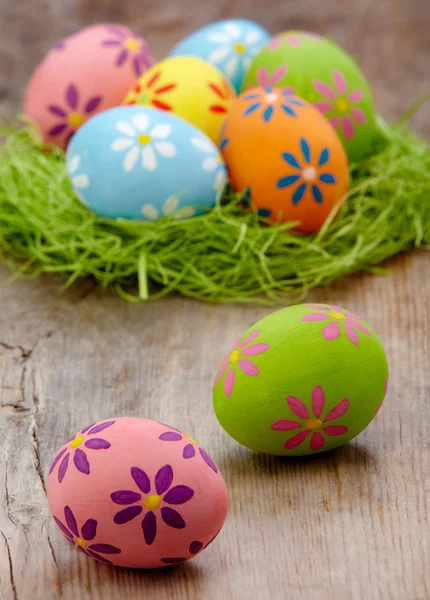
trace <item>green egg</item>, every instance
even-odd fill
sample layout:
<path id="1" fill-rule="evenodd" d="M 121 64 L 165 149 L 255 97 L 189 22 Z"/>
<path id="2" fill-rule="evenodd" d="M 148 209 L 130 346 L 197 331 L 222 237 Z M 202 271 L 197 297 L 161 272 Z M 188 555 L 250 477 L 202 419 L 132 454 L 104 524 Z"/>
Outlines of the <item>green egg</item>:
<path id="1" fill-rule="evenodd" d="M 236 341 L 220 364 L 215 380 L 213 395 L 215 413 L 224 430 L 238 442 L 256 451 L 285 456 L 309 455 L 333 449 L 347 443 L 365 429 L 377 414 L 386 394 L 388 383 L 388 362 L 382 343 L 371 327 L 355 314 L 336 306 L 315 304 L 304 304 L 276 311 L 255 324 Z"/>
<path id="2" fill-rule="evenodd" d="M 243 91 L 251 86 L 270 87 L 288 87 L 296 94 L 316 106 L 333 125 L 344 145 L 350 162 L 357 162 L 370 152 L 376 135 L 375 116 L 375 109 L 370 87 L 353 58 L 332 41 L 312 33 L 297 31 L 289 31 L 274 37 L 255 58 L 244 80 Z"/>

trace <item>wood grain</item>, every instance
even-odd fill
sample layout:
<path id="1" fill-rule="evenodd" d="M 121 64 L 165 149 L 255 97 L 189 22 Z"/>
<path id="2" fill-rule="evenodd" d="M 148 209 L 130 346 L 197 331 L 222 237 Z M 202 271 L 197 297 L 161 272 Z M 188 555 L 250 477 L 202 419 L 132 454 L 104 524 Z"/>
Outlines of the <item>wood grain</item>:
<path id="1" fill-rule="evenodd" d="M 430 392 L 430 261 L 428 254 L 415 252 L 390 261 L 390 277 L 360 275 L 313 293 L 311 300 L 344 305 L 370 322 L 385 343 L 391 367 L 390 392 L 384 409 L 361 436 L 344 448 L 313 458 L 288 460 L 256 454 L 236 444 L 220 428 L 211 409 L 211 385 L 217 363 L 233 339 L 272 309 L 244 305 L 206 305 L 176 297 L 145 305 L 129 305 L 110 291 L 104 293 L 85 280 L 63 294 L 57 278 L 10 282 L 7 270 L 0 268 L 0 600 L 112 600 L 116 599 L 193 600 L 426 600 L 430 598 L 429 456 Z M 116 415 L 144 416 L 167 422 L 199 440 L 221 467 L 230 491 L 230 516 L 217 542 L 191 563 L 154 572 L 114 569 L 88 560 L 66 544 L 50 519 L 45 497 L 45 478 L 56 449 L 72 432 L 88 423 Z M 159 57 L 183 34 L 208 21 L 241 14 L 259 20 L 273 31 L 294 27 L 307 28 L 330 34 L 356 54 L 372 82 L 381 111 L 387 118 L 398 116 L 425 87 L 429 61 L 428 2 L 389 0 L 351 2 L 294 0 L 287 2 L 169 0 L 164 2 L 48 0 L 0 0 L 0 99 L 4 109 L 16 111 L 29 72 L 52 42 L 84 24 L 106 20 L 124 22 L 146 32 Z M 430 131 L 425 111 L 414 122 L 420 132 Z"/>

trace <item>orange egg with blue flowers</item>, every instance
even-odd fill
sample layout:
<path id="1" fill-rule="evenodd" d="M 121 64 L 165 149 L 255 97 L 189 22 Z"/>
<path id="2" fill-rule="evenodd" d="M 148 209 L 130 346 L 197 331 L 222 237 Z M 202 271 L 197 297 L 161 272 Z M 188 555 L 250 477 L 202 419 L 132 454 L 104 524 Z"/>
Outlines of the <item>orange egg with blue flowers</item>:
<path id="1" fill-rule="evenodd" d="M 294 229 L 304 233 L 311 233 L 319 230 L 335 206 L 341 204 L 348 188 L 348 162 L 344 148 L 334 129 L 318 110 L 302 99 L 293 95 L 289 88 L 251 88 L 236 99 L 229 110 L 222 133 L 221 148 L 233 185 L 238 192 L 247 192 L 246 201 L 263 217 L 274 222 L 294 221 L 301 223 Z"/>

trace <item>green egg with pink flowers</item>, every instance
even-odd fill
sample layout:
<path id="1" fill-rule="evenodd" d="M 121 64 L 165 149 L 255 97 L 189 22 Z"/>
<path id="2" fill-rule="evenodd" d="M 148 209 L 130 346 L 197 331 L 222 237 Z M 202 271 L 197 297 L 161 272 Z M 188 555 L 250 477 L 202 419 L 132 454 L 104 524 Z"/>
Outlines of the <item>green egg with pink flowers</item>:
<path id="1" fill-rule="evenodd" d="M 387 393 L 389 371 L 387 358 L 382 343 L 373 329 L 359 316 L 338 306 L 319 304 L 303 304 L 276 311 L 255 324 L 234 342 L 220 363 L 214 382 L 213 397 L 215 413 L 221 425 L 229 435 L 241 444 L 256 451 L 275 455 L 290 456 L 310 455 L 330 450 L 345 444 L 361 433 L 377 415 Z"/>
<path id="2" fill-rule="evenodd" d="M 268 87 L 283 87 L 311 103 L 329 120 L 343 143 L 350 162 L 360 161 L 371 151 L 376 135 L 375 107 L 369 85 L 354 59 L 332 41 L 313 33 L 302 31 L 288 31 L 272 38 L 255 58 L 243 82 L 243 91 L 251 86 Z"/>

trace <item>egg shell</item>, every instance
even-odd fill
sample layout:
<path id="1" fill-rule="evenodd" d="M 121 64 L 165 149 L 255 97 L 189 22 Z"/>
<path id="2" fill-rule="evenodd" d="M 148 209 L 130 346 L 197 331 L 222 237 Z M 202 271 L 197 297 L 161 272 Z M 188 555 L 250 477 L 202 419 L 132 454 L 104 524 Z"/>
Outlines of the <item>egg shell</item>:
<path id="1" fill-rule="evenodd" d="M 97 113 L 121 104 L 124 96 L 139 76 L 143 74 L 154 62 L 145 40 L 126 27 L 112 24 L 102 24 L 88 27 L 66 38 L 51 49 L 32 75 L 25 94 L 24 103 L 24 113 L 39 126 L 41 135 L 45 141 L 65 148 L 71 136 L 82 124 Z"/>
<path id="2" fill-rule="evenodd" d="M 154 568 L 184 561 L 191 558 L 211 543 L 224 524 L 228 508 L 227 490 L 223 477 L 215 464 L 198 444 L 177 430 L 154 421 L 137 418 L 115 418 L 85 427 L 69 439 L 59 450 L 51 466 L 48 479 L 48 500 L 50 509 L 56 523 L 66 538 L 80 551 L 98 560 L 118 566 L 140 568 Z"/>
<path id="3" fill-rule="evenodd" d="M 149 106 L 172 113 L 184 119 L 200 129 L 218 145 L 220 133 L 227 111 L 235 96 L 234 90 L 229 82 L 220 71 L 207 62 L 195 57 L 185 56 L 178 56 L 165 59 L 155 65 L 141 77 L 137 83 L 126 96 L 124 103 L 134 105 Z"/>
<path id="4" fill-rule="evenodd" d="M 298 232 L 310 233 L 319 229 L 336 204 L 341 201 L 348 187 L 348 168 L 347 159 L 343 146 L 332 127 L 316 108 L 285 90 L 274 88 L 253 88 L 237 98 L 230 109 L 224 126 L 221 147 L 234 187 L 240 192 L 248 191 L 247 202 L 251 200 L 261 216 L 273 221 L 299 221 L 300 225 L 295 228 Z"/>
<path id="5" fill-rule="evenodd" d="M 273 38 L 258 55 L 251 66 L 244 80 L 243 89 L 253 86 L 286 86 L 297 95 L 314 104 L 331 123 L 340 137 L 346 149 L 350 161 L 358 161 L 370 152 L 376 136 L 375 109 L 370 87 L 354 59 L 332 41 L 312 33 L 299 31 L 288 31 Z"/>
<path id="6" fill-rule="evenodd" d="M 257 23 L 246 19 L 230 19 L 210 24 L 192 33 L 177 44 L 170 53 L 171 56 L 195 56 L 207 61 L 219 69 L 229 80 L 237 92 L 240 92 L 243 80 L 253 60 L 258 53 L 270 41 L 270 34 Z"/>
<path id="7" fill-rule="evenodd" d="M 337 306 L 315 304 L 303 304 L 276 311 L 255 324 L 236 341 L 222 362 L 215 379 L 213 397 L 216 416 L 227 433 L 240 443 L 256 451 L 285 456 L 309 455 L 333 449 L 348 442 L 364 430 L 376 415 L 386 394 L 388 382 L 388 365 L 386 355 L 380 340 L 370 326 L 359 317 Z"/>
<path id="8" fill-rule="evenodd" d="M 84 125 L 72 139 L 67 152 L 67 167 L 73 189 L 84 204 L 98 215 L 109 218 L 156 220 L 161 217 L 185 218 L 193 216 L 213 207 L 217 197 L 223 190 L 226 179 L 226 168 L 218 149 L 205 134 L 190 124 L 172 114 L 147 107 L 133 106 L 121 106 L 99 114 Z"/>

